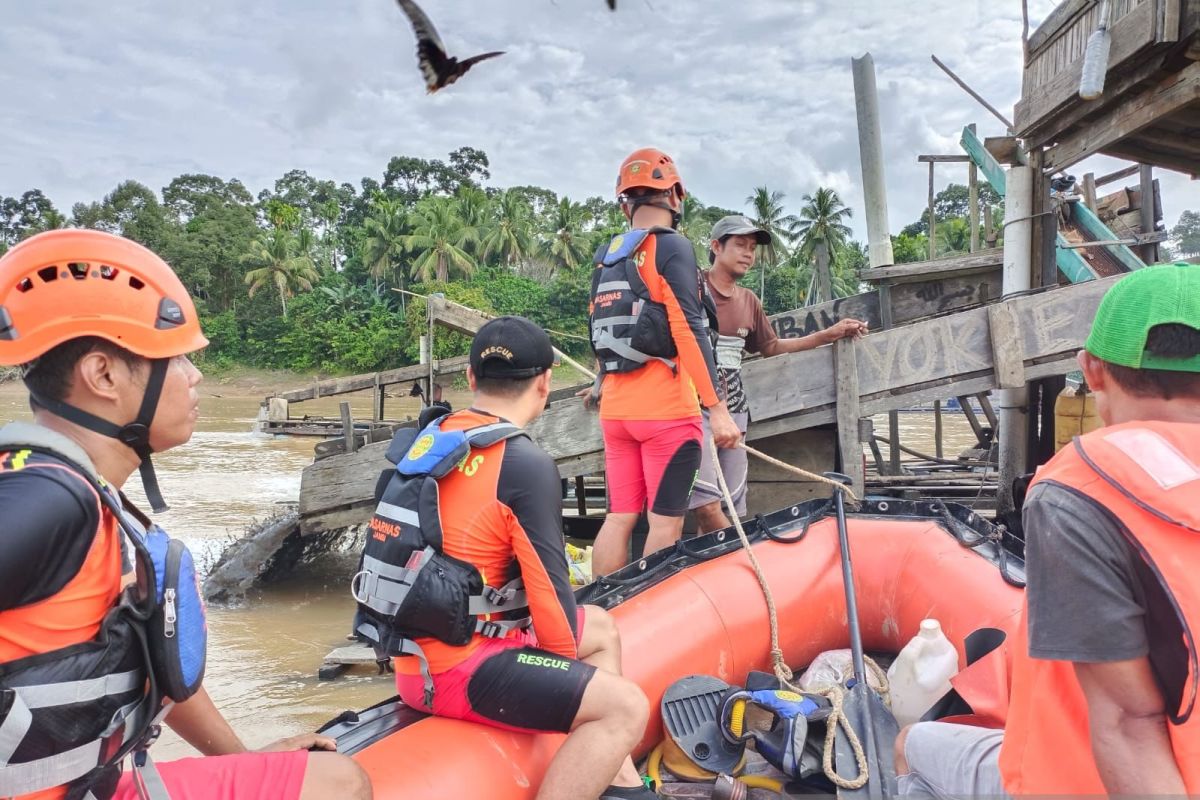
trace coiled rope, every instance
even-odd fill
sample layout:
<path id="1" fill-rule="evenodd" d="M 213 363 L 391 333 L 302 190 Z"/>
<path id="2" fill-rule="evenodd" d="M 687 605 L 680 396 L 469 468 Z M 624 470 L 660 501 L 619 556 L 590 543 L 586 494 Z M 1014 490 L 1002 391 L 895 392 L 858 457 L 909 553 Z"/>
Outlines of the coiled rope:
<path id="1" fill-rule="evenodd" d="M 822 766 L 826 777 L 839 788 L 850 790 L 861 788 L 869 779 L 869 769 L 865 752 L 860 740 L 847 719 L 844 710 L 844 690 L 839 686 L 835 685 L 818 693 L 830 699 L 832 710 L 828 719 Z M 715 441 L 710 435 L 707 440 L 719 485 L 737 533 L 763 593 L 768 612 L 772 669 L 781 685 L 798 694 L 803 692 L 793 683 L 794 673 L 786 663 L 779 641 L 779 629 L 776 608 L 772 592 L 734 507 L 734 503 L 722 470 Z M 854 753 L 858 774 L 852 779 L 846 779 L 836 772 L 833 761 L 837 732 L 840 727 Z M 809 479 L 829 484 L 858 502 L 858 498 L 843 484 L 787 464 L 742 444 L 744 449 L 768 462 Z M 882 675 L 881 686 L 886 687 L 886 675 L 876 663 L 868 660 L 878 679 Z"/>

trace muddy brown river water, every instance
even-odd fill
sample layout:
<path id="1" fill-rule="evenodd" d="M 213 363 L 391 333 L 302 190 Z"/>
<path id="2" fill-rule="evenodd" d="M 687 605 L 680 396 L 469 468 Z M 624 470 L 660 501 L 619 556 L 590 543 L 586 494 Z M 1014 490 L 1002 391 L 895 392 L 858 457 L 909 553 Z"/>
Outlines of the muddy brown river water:
<path id="1" fill-rule="evenodd" d="M 209 609 L 209 653 L 206 687 L 246 744 L 255 748 L 287 735 L 314 729 L 343 710 L 367 706 L 392 695 L 390 679 L 353 671 L 333 682 L 318 681 L 317 668 L 328 650 L 345 643 L 354 604 L 346 584 L 352 556 L 332 553 L 316 563 L 303 565 L 283 580 L 254 592 L 236 606 Z M 191 443 L 154 458 L 169 511 L 157 518 L 164 528 L 187 542 L 202 565 L 210 563 L 230 539 L 240 536 L 248 524 L 271 515 L 298 498 L 301 470 L 312 461 L 314 438 L 269 437 L 253 431 L 260 397 L 223 395 L 224 387 L 201 385 L 201 418 Z M 932 452 L 932 414 L 901 414 L 902 441 L 918 449 Z M 0 384 L 0 420 L 27 419 L 29 414 L 21 384 Z M 946 414 L 945 422 L 946 454 L 951 457 L 974 442 L 962 414 Z M 154 749 L 160 759 L 191 755 L 191 748 L 168 731 Z M 336 416 L 338 399 L 331 398 L 303 404 L 302 413 Z M 400 397 L 389 400 L 389 414 L 416 414 L 416 401 Z M 350 399 L 356 416 L 370 416 L 370 399 L 367 395 Z M 136 502 L 141 496 L 136 474 L 126 490 Z M 876 431 L 887 434 L 885 417 L 876 420 Z M 465 398 L 460 394 L 449 398 L 460 408 Z"/>

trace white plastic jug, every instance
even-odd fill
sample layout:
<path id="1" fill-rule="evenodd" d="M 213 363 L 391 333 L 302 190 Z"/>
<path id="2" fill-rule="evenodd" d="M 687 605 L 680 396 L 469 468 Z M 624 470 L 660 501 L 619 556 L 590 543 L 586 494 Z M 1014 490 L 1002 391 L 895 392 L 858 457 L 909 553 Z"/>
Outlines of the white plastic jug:
<path id="1" fill-rule="evenodd" d="M 958 672 L 959 667 L 957 651 L 943 633 L 939 622 L 935 618 L 921 621 L 919 633 L 904 647 L 887 671 L 893 714 L 902 727 L 916 722 L 951 688 L 950 678 Z"/>

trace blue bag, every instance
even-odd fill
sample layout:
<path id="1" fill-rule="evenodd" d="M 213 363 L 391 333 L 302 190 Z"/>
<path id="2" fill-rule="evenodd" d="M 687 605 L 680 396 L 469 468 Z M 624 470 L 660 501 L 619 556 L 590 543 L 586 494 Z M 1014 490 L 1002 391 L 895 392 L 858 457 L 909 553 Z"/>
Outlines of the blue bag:
<path id="1" fill-rule="evenodd" d="M 151 660 L 161 693 L 179 703 L 192 696 L 201 687 L 206 665 L 207 632 L 206 613 L 201 594 L 199 578 L 191 552 L 181 540 L 173 539 L 158 525 L 152 523 L 146 530 L 144 543 L 154 567 L 157 604 L 148 624 L 148 643 Z"/>

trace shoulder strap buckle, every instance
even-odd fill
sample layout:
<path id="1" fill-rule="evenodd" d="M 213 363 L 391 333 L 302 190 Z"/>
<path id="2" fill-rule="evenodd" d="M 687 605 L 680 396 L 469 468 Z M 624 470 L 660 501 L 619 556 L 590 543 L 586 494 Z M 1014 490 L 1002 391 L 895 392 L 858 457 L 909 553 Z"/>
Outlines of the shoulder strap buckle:
<path id="1" fill-rule="evenodd" d="M 501 638 L 506 629 L 497 622 L 491 621 L 481 621 L 481 623 L 477 628 L 477 632 L 484 637 L 493 638 Z"/>

